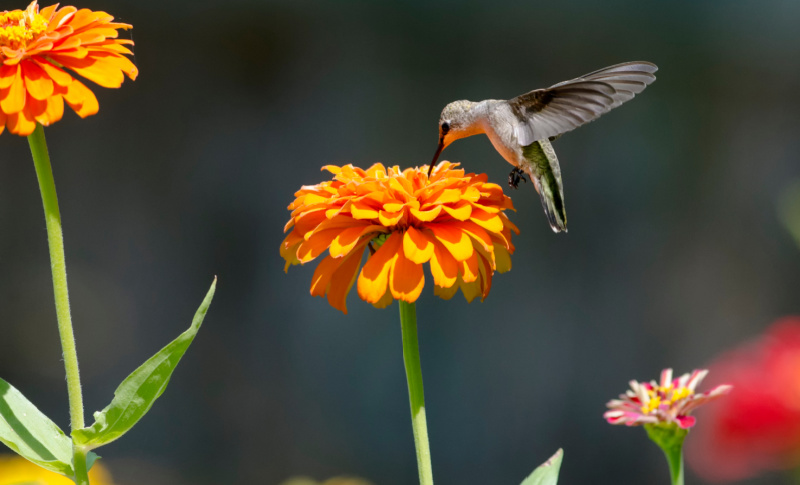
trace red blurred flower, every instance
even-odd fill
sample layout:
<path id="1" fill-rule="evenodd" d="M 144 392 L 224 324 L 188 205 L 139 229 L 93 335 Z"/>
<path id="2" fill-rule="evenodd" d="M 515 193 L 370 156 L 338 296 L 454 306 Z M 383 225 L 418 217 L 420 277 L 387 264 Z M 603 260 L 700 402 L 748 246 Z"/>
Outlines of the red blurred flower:
<path id="1" fill-rule="evenodd" d="M 728 398 L 709 405 L 700 412 L 704 422 L 687 446 L 687 457 L 690 464 L 698 473 L 709 480 L 720 482 L 740 480 L 770 469 L 787 469 L 800 465 L 800 317 L 788 317 L 777 322 L 759 339 L 728 352 L 720 357 L 710 367 L 714 381 L 732 383 L 735 389 Z"/>

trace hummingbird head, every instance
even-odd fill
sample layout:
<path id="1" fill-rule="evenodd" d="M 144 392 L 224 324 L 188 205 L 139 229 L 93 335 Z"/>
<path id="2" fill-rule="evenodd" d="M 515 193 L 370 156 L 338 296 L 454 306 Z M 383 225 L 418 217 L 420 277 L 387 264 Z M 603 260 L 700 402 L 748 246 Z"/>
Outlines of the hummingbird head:
<path id="1" fill-rule="evenodd" d="M 477 124 L 477 120 L 472 111 L 472 109 L 477 103 L 465 100 L 452 102 L 445 106 L 440 116 L 439 125 L 439 141 L 438 146 L 429 170 L 429 176 L 441 152 L 445 148 L 455 140 L 476 134 L 481 132 L 480 128 Z"/>
<path id="2" fill-rule="evenodd" d="M 455 140 L 476 134 L 481 131 L 475 125 L 475 120 L 471 109 L 478 103 L 465 100 L 460 100 L 449 103 L 443 110 L 440 116 L 439 125 L 439 131 L 440 141 L 444 149 Z"/>

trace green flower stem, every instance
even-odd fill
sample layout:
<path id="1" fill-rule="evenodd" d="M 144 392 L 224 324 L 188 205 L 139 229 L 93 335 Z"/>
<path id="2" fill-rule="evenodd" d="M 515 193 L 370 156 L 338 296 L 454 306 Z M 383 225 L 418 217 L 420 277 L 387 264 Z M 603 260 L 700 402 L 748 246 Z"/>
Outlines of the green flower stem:
<path id="1" fill-rule="evenodd" d="M 87 465 L 87 451 L 80 447 L 73 444 L 73 465 L 75 473 L 75 477 L 74 480 L 77 485 L 90 485 L 89 483 Z"/>
<path id="2" fill-rule="evenodd" d="M 432 485 L 433 481 L 430 449 L 428 437 L 423 388 L 417 331 L 415 303 L 409 303 L 399 300 L 400 316 L 401 322 L 404 360 L 408 384 L 413 433 L 417 455 L 420 485 Z"/>
<path id="3" fill-rule="evenodd" d="M 676 424 L 665 425 L 661 424 L 647 424 L 644 427 L 652 441 L 656 443 L 663 451 L 667 459 L 670 471 L 672 485 L 684 485 L 684 473 L 682 447 L 685 438 L 689 430 L 679 428 Z"/>
<path id="4" fill-rule="evenodd" d="M 43 128 L 41 124 L 37 124 L 36 129 L 28 138 L 40 188 L 45 216 L 52 272 L 57 320 L 66 374 L 71 424 L 72 430 L 84 428 L 84 414 L 80 380 L 76 348 L 70 312 L 62 229 L 55 185 Z M 82 448 L 73 446 L 75 475 L 75 482 L 79 485 L 88 485 L 86 465 L 86 453 Z"/>

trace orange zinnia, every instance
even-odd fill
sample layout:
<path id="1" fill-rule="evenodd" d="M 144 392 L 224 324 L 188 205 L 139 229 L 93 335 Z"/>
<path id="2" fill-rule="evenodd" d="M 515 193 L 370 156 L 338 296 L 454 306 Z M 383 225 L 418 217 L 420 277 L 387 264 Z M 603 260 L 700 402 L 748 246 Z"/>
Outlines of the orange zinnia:
<path id="1" fill-rule="evenodd" d="M 333 180 L 300 188 L 288 209 L 293 211 L 284 232 L 291 230 L 282 243 L 281 252 L 287 266 L 310 262 L 328 249 L 330 253 L 318 265 L 312 278 L 311 295 L 326 296 L 332 306 L 346 313 L 346 297 L 358 275 L 357 290 L 361 298 L 379 308 L 387 307 L 394 298 L 411 303 L 417 300 L 424 285 L 423 263 L 429 262 L 437 295 L 449 300 L 460 288 L 468 301 L 489 295 L 493 271 L 505 272 L 511 268 L 510 254 L 514 251 L 510 232 L 520 232 L 502 211 L 513 208 L 511 199 L 504 195 L 501 187 L 487 182 L 487 175 L 466 174 L 456 163 L 441 162 L 428 180 L 427 167 L 401 170 L 396 166 L 387 168 L 378 163 L 366 170 L 348 165 L 341 167 L 330 165 L 322 168 L 334 174 Z M 362 258 L 368 246 L 371 253 L 359 274 Z"/>
<path id="2" fill-rule="evenodd" d="M 61 119 L 64 109 L 64 100 L 81 118 L 95 114 L 99 108 L 98 102 L 91 90 L 62 68 L 66 68 L 103 87 L 119 87 L 124 79 L 123 73 L 133 80 L 139 71 L 125 55 L 133 53 L 124 45 L 133 45 L 131 40 L 117 39 L 118 29 L 130 29 L 131 25 L 112 22 L 114 18 L 106 13 L 66 6 L 59 9 L 57 4 L 40 10 L 35 0 L 24 10 L 7 11 L 0 13 L 0 134 L 7 125 L 10 132 L 24 136 L 30 135 L 34 130 L 37 122 L 47 126 Z"/>

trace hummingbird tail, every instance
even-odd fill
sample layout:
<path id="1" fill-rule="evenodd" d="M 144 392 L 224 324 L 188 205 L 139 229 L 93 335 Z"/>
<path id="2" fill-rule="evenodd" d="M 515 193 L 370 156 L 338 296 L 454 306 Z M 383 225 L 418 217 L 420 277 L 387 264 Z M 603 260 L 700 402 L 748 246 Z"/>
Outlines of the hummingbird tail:
<path id="1" fill-rule="evenodd" d="M 537 167 L 525 166 L 525 170 L 534 182 L 535 187 L 540 196 L 543 208 L 551 227 L 554 232 L 567 232 L 564 197 L 559 164 L 554 149 L 547 139 L 535 142 L 523 148 L 523 154 L 528 161 Z"/>
<path id="2" fill-rule="evenodd" d="M 554 192 L 553 180 L 547 180 L 546 176 L 539 179 L 534 179 L 538 190 L 544 211 L 551 227 L 554 232 L 567 232 L 566 217 L 562 194 L 556 190 Z"/>

